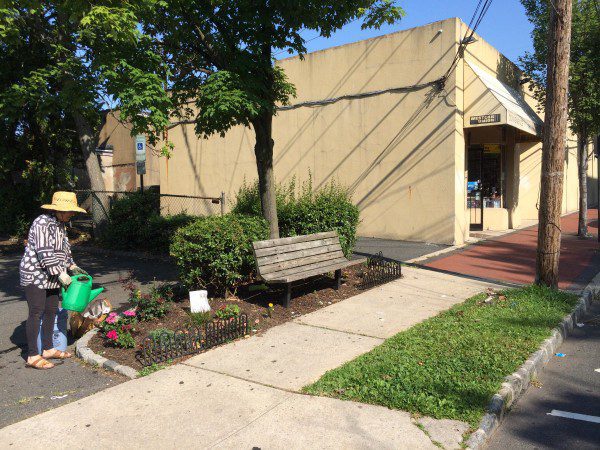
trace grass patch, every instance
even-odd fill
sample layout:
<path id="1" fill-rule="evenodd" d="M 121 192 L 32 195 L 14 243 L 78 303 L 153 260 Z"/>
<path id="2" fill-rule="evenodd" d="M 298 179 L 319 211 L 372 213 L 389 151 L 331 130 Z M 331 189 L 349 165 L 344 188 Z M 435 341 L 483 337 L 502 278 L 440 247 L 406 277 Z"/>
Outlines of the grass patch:
<path id="1" fill-rule="evenodd" d="M 566 314 L 570 313 L 578 299 L 575 295 L 536 286 L 507 290 L 490 303 L 483 302 L 485 295 L 478 295 L 385 341 L 382 345 L 334 370 L 328 372 L 317 382 L 304 388 L 304 392 L 390 407 L 437 418 L 446 418 L 462 420 L 475 427 L 483 415 L 492 395 L 498 391 L 505 377 L 515 371 L 540 345 Z"/>

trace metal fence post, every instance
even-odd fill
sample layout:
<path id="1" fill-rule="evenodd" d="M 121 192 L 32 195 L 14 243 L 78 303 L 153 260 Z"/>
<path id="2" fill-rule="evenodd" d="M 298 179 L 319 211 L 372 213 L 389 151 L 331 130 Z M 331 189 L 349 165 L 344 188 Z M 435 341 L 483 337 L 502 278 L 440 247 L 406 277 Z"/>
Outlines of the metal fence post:
<path id="1" fill-rule="evenodd" d="M 223 216 L 225 213 L 225 192 L 221 192 L 221 198 L 220 202 L 221 210 L 221 215 Z"/>

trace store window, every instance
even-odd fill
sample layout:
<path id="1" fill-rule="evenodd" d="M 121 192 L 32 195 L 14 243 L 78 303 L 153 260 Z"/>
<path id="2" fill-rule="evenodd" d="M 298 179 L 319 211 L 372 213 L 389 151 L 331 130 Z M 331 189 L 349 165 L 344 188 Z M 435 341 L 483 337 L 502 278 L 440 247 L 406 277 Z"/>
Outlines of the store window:
<path id="1" fill-rule="evenodd" d="M 484 145 L 470 146 L 468 154 L 468 193 L 471 194 L 468 199 L 468 207 L 500 208 L 504 207 L 503 196 L 504 191 L 503 160 L 503 150 L 501 145 L 497 144 L 486 144 Z"/>

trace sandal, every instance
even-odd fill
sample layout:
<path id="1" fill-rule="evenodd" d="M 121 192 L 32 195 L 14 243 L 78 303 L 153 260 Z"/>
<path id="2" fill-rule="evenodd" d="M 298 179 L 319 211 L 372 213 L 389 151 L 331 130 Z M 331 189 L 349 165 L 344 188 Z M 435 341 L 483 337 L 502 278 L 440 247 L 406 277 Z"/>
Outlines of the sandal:
<path id="1" fill-rule="evenodd" d="M 56 349 L 53 349 L 53 353 L 50 355 L 46 356 L 46 358 L 51 359 L 60 359 L 62 360 L 67 359 L 72 357 L 72 354 L 68 352 L 64 352 Z"/>
<path id="2" fill-rule="evenodd" d="M 36 356 L 38 357 L 34 359 L 30 362 L 27 362 L 26 365 L 27 368 L 31 368 L 39 370 L 48 370 L 53 368 L 54 366 L 55 365 L 45 359 L 41 356 Z"/>

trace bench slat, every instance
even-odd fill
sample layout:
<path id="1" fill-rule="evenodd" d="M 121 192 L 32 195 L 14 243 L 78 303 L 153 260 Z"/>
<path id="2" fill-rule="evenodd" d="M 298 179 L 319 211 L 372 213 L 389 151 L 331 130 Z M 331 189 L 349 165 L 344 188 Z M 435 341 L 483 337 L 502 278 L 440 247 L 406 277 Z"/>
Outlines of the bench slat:
<path id="1" fill-rule="evenodd" d="M 343 264 L 348 261 L 343 257 L 339 257 L 330 260 L 309 264 L 305 266 L 295 267 L 274 272 L 268 274 L 262 275 L 267 281 L 269 278 L 278 279 L 285 279 L 291 276 L 308 271 L 320 269 L 334 265 Z M 321 273 L 327 273 L 325 271 Z"/>
<path id="2" fill-rule="evenodd" d="M 322 253 L 312 256 L 280 262 L 276 262 L 275 264 L 263 265 L 259 266 L 259 274 L 262 276 L 271 273 L 278 272 L 289 269 L 302 267 L 326 261 L 343 258 L 345 259 L 342 250 L 338 250 L 332 252 Z"/>
<path id="3" fill-rule="evenodd" d="M 356 261 L 351 261 L 346 260 L 342 261 L 336 262 L 329 265 L 288 275 L 284 276 L 280 276 L 276 278 L 265 278 L 265 281 L 272 283 L 290 283 L 298 280 L 305 279 L 310 277 L 324 274 L 356 264 Z"/>
<path id="4" fill-rule="evenodd" d="M 295 259 L 336 251 L 341 251 L 341 247 L 339 243 L 326 246 L 300 250 L 279 254 L 260 257 L 256 258 L 258 267 L 262 267 L 268 265 Z"/>
<path id="5" fill-rule="evenodd" d="M 272 247 L 279 247 L 285 245 L 293 244 L 324 239 L 328 238 L 337 237 L 337 231 L 329 231 L 331 232 L 326 232 L 283 238 L 259 241 L 253 242 L 253 246 L 255 250 L 257 250 Z"/>
<path id="6" fill-rule="evenodd" d="M 256 258 L 260 258 L 266 256 L 278 254 L 286 253 L 294 251 L 320 247 L 328 245 L 332 245 L 339 242 L 338 236 L 334 237 L 311 241 L 284 245 L 276 247 L 272 247 L 260 249 L 255 249 L 254 252 Z"/>

